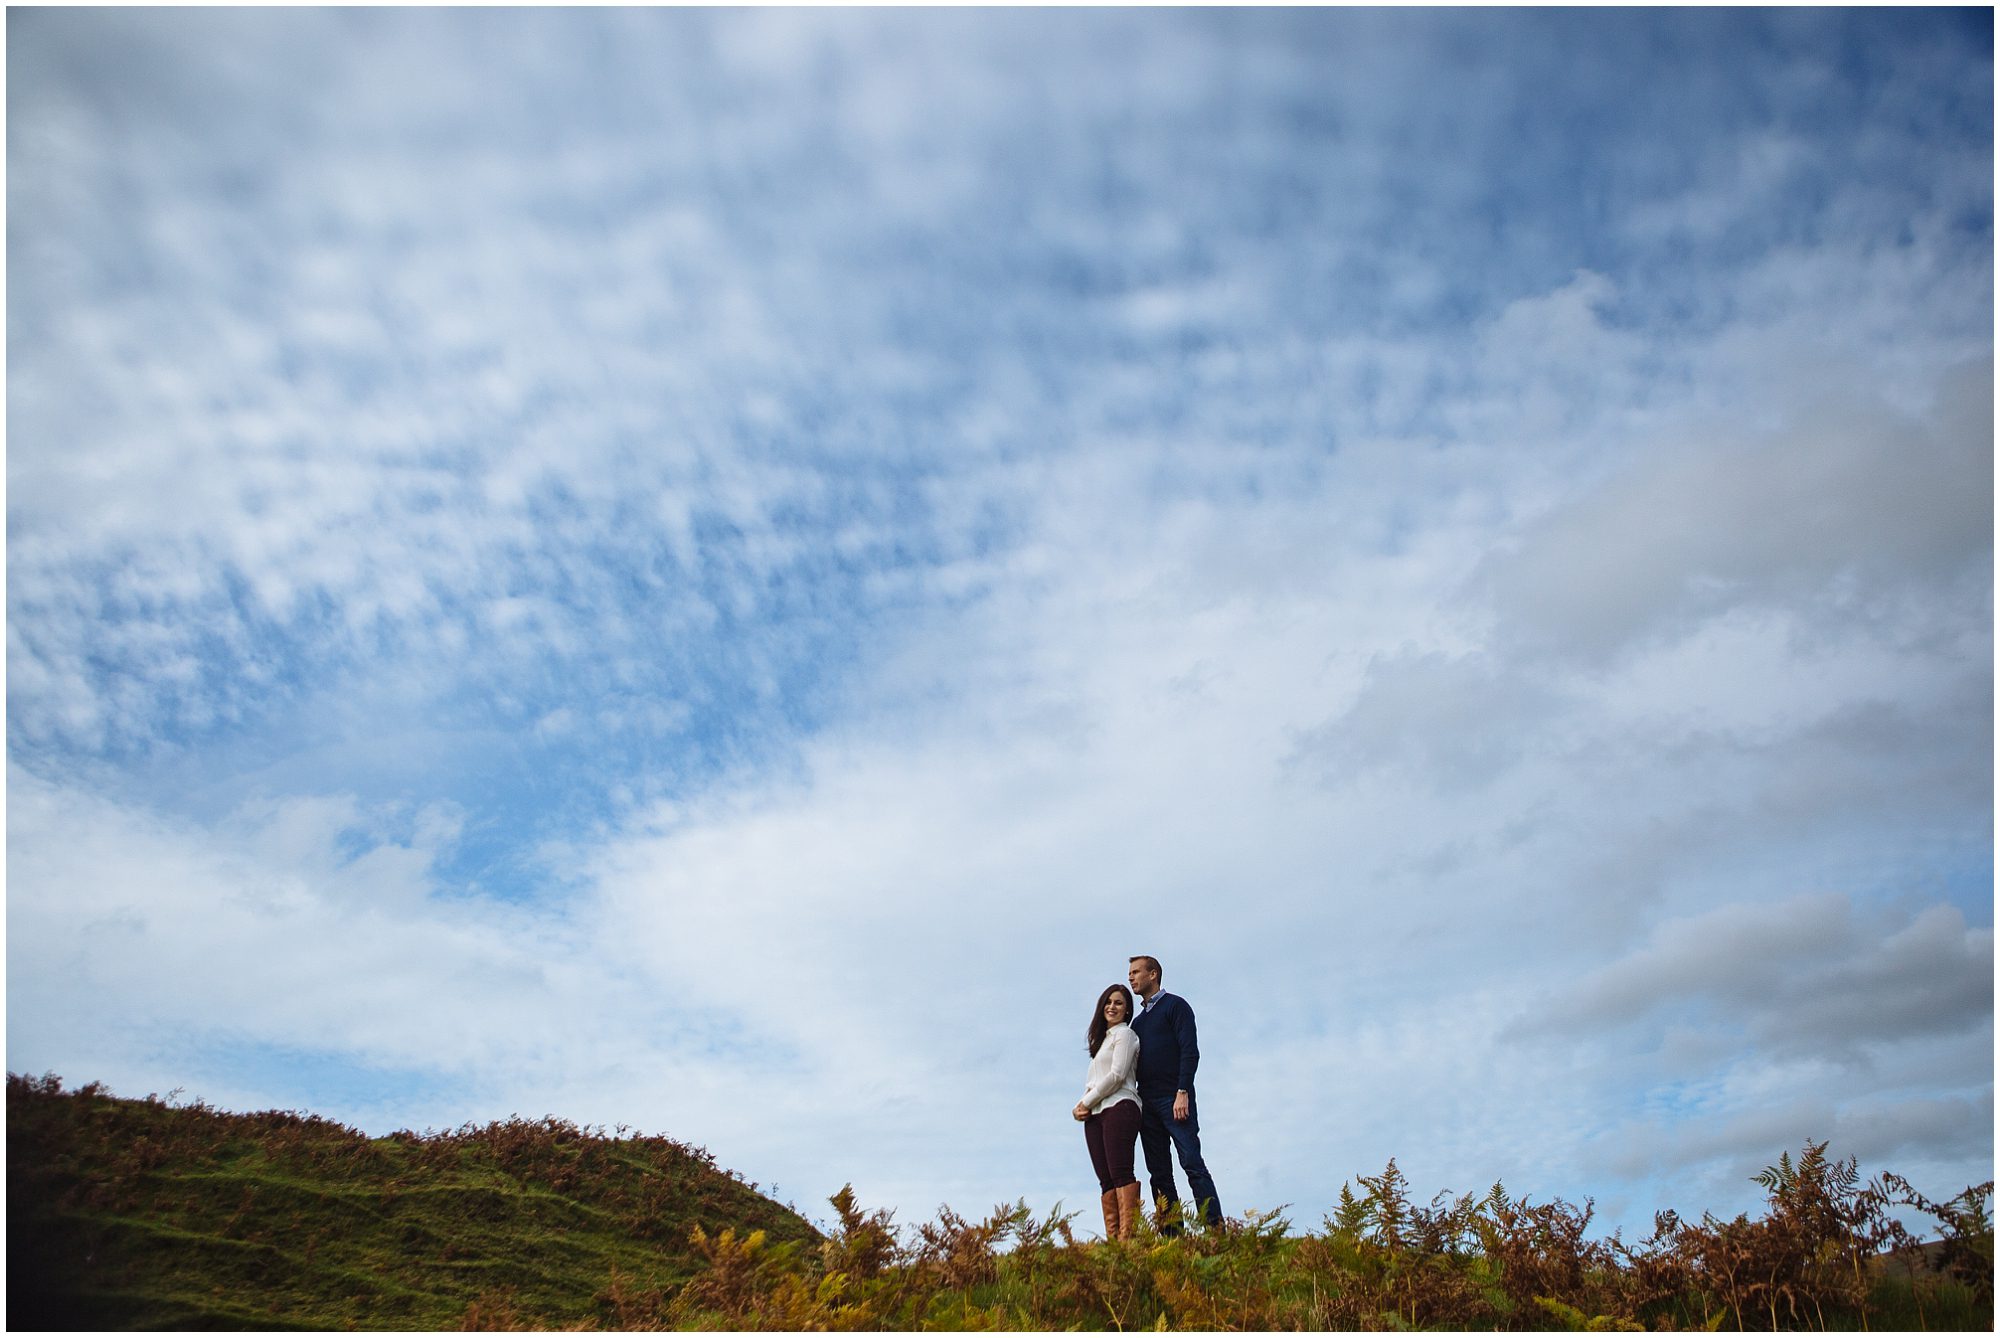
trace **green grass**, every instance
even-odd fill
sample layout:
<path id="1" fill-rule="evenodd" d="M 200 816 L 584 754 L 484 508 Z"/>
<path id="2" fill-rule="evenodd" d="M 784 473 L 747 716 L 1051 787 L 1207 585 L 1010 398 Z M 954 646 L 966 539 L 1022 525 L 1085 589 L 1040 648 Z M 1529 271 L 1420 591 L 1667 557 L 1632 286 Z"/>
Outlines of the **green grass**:
<path id="1" fill-rule="evenodd" d="M 550 1118 L 374 1139 L 325 1120 L 286 1111 L 239 1115 L 10 1076 L 8 1082 L 9 1328 L 409 1329 L 1148 1330 L 1771 1328 L 1991 1330 L 1993 1318 L 1991 1183 L 1935 1204 L 1891 1174 L 1863 1186 L 1854 1166 L 1813 1143 L 1757 1177 L 1770 1196 L 1764 1216 L 1686 1221 L 1664 1212 L 1643 1242 L 1590 1237 L 1591 1207 L 1512 1198 L 1498 1183 L 1482 1195 L 1416 1199 L 1394 1162 L 1348 1191 L 1317 1231 L 1295 1232 L 1279 1213 L 1255 1213 L 1169 1240 L 1144 1225 L 1131 1243 L 1080 1242 L 1060 1209 L 1039 1220 L 1020 1203 L 973 1222 L 943 1208 L 935 1221 L 899 1230 L 887 1212 L 863 1213 L 848 1189 L 832 1198 L 838 1223 L 829 1237 L 695 1149 L 668 1138 L 613 1136 Z M 1894 1221 L 1898 1211 L 1932 1219 L 1937 1235 L 1920 1245 Z"/>
<path id="2" fill-rule="evenodd" d="M 690 1239 L 693 1227 L 760 1229 L 777 1241 L 816 1241 L 812 1225 L 713 1163 L 706 1153 L 663 1137 L 614 1136 L 554 1120 L 510 1121 L 438 1134 L 372 1139 L 331 1122 L 283 1111 L 236 1116 L 202 1106 L 115 1098 L 94 1087 L 64 1093 L 55 1079 L 8 1081 L 8 1323 L 10 1328 L 458 1328 L 467 1321 L 542 1328 L 623 1326 L 659 1307 L 706 1263 Z"/>

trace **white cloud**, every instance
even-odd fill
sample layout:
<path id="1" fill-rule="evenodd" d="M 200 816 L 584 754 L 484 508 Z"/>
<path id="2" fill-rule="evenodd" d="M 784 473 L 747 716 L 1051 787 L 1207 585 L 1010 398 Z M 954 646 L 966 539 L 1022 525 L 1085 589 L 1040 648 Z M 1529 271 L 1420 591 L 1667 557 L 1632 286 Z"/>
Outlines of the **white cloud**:
<path id="1" fill-rule="evenodd" d="M 1904 924 L 1857 921 L 1849 898 L 1833 894 L 1808 894 L 1777 903 L 1728 906 L 1664 925 L 1644 949 L 1590 973 L 1535 1011 L 1533 1027 L 1583 1036 L 1658 1022 L 1658 1014 L 1706 1013 L 1776 1054 L 1795 1049 L 1836 1057 L 1870 1045 L 1932 1034 L 1948 1034 L 1992 1023 L 1992 931 L 1968 928 L 1956 907 L 1929 906 Z"/>
<path id="2" fill-rule="evenodd" d="M 554 1024 L 516 986 L 542 974 L 535 917 L 501 907 L 486 907 L 476 922 L 430 900 L 429 869 L 453 823 L 437 814 L 420 814 L 406 840 L 383 839 L 376 817 L 341 798 L 282 800 L 242 813 L 224 833 L 192 830 L 44 783 L 15 768 L 9 777 L 11 971 L 18 984 L 9 1022 L 17 1038 L 86 1037 L 175 1031 L 218 1031 L 270 1043 L 348 1049 L 380 1062 L 471 1065 L 493 1049 L 555 1040 Z M 340 848 L 350 832 L 363 843 L 355 854 Z"/>
<path id="3" fill-rule="evenodd" d="M 1901 419 L 1848 393 L 1806 410 L 1780 434 L 1758 441 L 1727 431 L 1649 451 L 1634 468 L 1542 521 L 1515 550 L 1497 556 L 1483 576 L 1510 636 L 1572 654 L 1602 657 L 1655 630 L 1670 633 L 1716 611 L 1807 600 L 1849 605 L 1858 614 L 1911 589 L 1928 602 L 1941 586 L 1979 575 L 1992 534 L 1991 369 L 1961 369 L 1946 383 L 1935 420 Z"/>

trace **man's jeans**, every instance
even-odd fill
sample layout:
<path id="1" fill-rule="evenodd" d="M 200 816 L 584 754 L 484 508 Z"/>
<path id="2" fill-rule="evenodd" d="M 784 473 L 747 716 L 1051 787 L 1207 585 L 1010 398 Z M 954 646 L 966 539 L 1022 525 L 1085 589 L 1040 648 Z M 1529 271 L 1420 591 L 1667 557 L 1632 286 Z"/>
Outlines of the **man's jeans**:
<path id="1" fill-rule="evenodd" d="M 1215 1187 L 1202 1158 L 1198 1133 L 1198 1111 L 1191 1093 L 1188 1120 L 1178 1122 L 1171 1117 L 1175 1098 L 1172 1093 L 1158 1096 L 1141 1095 L 1142 1119 L 1140 1138 L 1154 1202 L 1165 1201 L 1169 1215 L 1180 1202 L 1174 1178 L 1169 1139 L 1188 1178 L 1191 1193 L 1206 1222 L 1217 1226 L 1223 1221 Z"/>

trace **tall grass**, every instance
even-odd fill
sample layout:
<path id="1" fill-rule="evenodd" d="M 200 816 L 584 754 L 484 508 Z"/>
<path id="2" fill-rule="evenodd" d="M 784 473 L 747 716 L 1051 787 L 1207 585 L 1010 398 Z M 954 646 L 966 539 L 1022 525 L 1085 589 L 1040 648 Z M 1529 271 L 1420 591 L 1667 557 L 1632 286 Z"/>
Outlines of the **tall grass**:
<path id="1" fill-rule="evenodd" d="M 945 1211 L 936 1222 L 899 1235 L 886 1212 L 863 1213 L 848 1187 L 832 1199 L 839 1227 L 819 1244 L 772 1241 L 759 1232 L 694 1235 L 707 1266 L 662 1313 L 620 1316 L 631 1327 L 816 1330 L 892 1329 L 1121 1330 L 1529 1329 L 1534 1330 L 1992 1328 L 1993 1309 L 1990 1182 L 1937 1205 L 1892 1175 L 1862 1186 L 1853 1160 L 1832 1161 L 1824 1143 L 1808 1143 L 1796 1161 L 1787 1153 L 1762 1176 L 1768 1200 L 1763 1215 L 1685 1222 L 1665 1211 L 1643 1241 L 1591 1237 L 1592 1205 L 1516 1200 L 1499 1183 L 1480 1196 L 1445 1194 L 1417 1203 L 1396 1163 L 1348 1188 L 1317 1231 L 1296 1235 L 1280 1212 L 1252 1213 L 1205 1232 L 1186 1219 L 1174 1238 L 1143 1225 L 1133 1242 L 1079 1243 L 1067 1215 L 1035 1216 L 1024 1203 L 1001 1206 L 976 1223 Z M 1939 1240 L 1921 1245 L 1895 1220 L 1897 1208 L 1930 1217 Z"/>
<path id="2" fill-rule="evenodd" d="M 1514 1198 L 1504 1187 L 1418 1200 L 1396 1162 L 1345 1187 L 1331 1213 L 1301 1232 L 1279 1211 L 1250 1213 L 1210 1230 L 1184 1219 L 1172 1238 L 1143 1223 L 1132 1242 L 1082 1242 L 1060 1208 L 1040 1217 L 1019 1202 L 972 1221 L 948 1209 L 910 1229 L 860 1205 L 850 1186 L 830 1200 L 836 1218 L 823 1232 L 694 1148 L 670 1139 L 526 1118 L 376 1139 L 302 1112 L 224 1113 L 199 1103 L 118 1100 L 94 1085 L 66 1093 L 54 1076 L 8 1078 L 9 1327 L 955 1330 L 1784 1329 L 1991 1329 L 1993 1318 L 1992 1182 L 1935 1203 L 1892 1174 L 1862 1184 L 1855 1165 L 1811 1141 L 1761 1174 L 1765 1211 L 1724 1220 L 1659 1213 L 1644 1239 L 1592 1235 L 1593 1205 Z M 1898 1218 L 1926 1222 L 1920 1243 Z"/>

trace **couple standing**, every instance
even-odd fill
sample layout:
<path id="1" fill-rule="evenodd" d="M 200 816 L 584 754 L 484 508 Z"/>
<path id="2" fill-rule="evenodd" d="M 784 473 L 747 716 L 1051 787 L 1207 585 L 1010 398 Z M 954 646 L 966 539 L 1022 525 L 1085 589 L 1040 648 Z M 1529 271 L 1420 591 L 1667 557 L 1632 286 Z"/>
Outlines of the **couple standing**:
<path id="1" fill-rule="evenodd" d="M 1193 1011 L 1186 1001 L 1161 989 L 1161 964 L 1151 956 L 1134 956 L 1128 962 L 1129 987 L 1113 984 L 1100 995 L 1087 1034 L 1090 1062 L 1083 1099 L 1073 1108 L 1072 1117 L 1084 1124 L 1087 1147 L 1100 1184 L 1107 1239 L 1129 1239 L 1140 1215 L 1139 1186 L 1134 1171 L 1134 1141 L 1142 1144 L 1152 1192 L 1164 1234 L 1178 1234 L 1178 1197 L 1168 1145 L 1171 1140 L 1204 1221 L 1213 1226 L 1222 1221 L 1215 1188 L 1201 1155 L 1193 1080 L 1199 1057 Z M 1141 1000 L 1135 1015 L 1133 995 Z"/>

